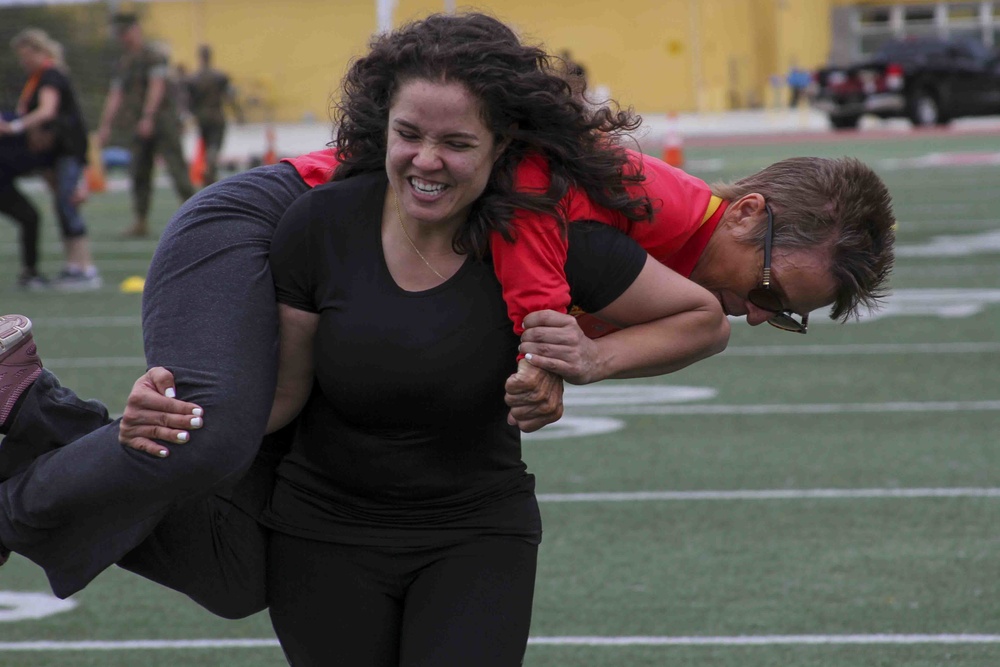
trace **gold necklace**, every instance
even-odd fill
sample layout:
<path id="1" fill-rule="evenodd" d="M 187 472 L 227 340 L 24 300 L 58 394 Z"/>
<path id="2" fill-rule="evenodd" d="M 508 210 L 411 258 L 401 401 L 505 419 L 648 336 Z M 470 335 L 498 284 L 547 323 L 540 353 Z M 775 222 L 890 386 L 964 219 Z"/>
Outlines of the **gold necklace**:
<path id="1" fill-rule="evenodd" d="M 411 247 L 430 270 L 442 280 L 446 280 L 446 278 L 434 268 L 417 247 L 409 235 L 402 222 L 400 211 L 398 204 L 398 200 L 394 191 L 393 192 L 393 201 L 398 223 L 406 239 Z"/>

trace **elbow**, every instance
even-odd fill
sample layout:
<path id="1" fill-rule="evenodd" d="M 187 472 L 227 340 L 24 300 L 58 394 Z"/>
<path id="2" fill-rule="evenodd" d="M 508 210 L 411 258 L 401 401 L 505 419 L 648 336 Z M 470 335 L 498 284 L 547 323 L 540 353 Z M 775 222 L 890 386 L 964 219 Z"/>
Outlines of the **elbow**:
<path id="1" fill-rule="evenodd" d="M 730 338 L 731 330 L 731 326 L 727 317 L 723 316 L 715 328 L 714 343 L 710 352 L 710 356 L 721 353 L 727 348 Z"/>
<path id="2" fill-rule="evenodd" d="M 710 304 L 703 310 L 704 318 L 704 334 L 703 338 L 705 342 L 704 357 L 713 356 L 722 352 L 727 348 L 731 333 L 731 326 L 728 318 L 723 311 L 720 304 L 713 298 Z"/>

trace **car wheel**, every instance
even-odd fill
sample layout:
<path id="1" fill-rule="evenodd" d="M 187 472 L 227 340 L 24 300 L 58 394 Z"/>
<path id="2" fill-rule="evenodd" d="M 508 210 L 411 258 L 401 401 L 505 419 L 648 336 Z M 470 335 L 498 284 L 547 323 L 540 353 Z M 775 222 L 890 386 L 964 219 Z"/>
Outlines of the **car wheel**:
<path id="1" fill-rule="evenodd" d="M 858 125 L 860 116 L 853 115 L 851 116 L 830 116 L 830 121 L 833 128 L 838 130 L 847 129 L 855 129 Z"/>
<path id="2" fill-rule="evenodd" d="M 937 98 L 929 91 L 920 91 L 913 99 L 911 103 L 910 115 L 910 119 L 914 126 L 925 127 L 946 123 L 943 117 Z"/>

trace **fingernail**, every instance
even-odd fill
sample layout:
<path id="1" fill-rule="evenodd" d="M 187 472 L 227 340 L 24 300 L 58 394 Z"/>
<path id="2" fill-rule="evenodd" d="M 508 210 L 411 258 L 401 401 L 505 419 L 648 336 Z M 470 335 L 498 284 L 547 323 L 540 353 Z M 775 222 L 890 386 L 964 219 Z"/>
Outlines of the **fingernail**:
<path id="1" fill-rule="evenodd" d="M 202 419 L 199 417 L 195 417 L 190 420 L 190 426 L 193 428 L 200 428 L 202 425 Z"/>
<path id="2" fill-rule="evenodd" d="M 203 409 L 199 407 L 192 410 L 192 414 L 199 417 L 203 415 Z"/>
<path id="3" fill-rule="evenodd" d="M 169 452 L 165 449 L 162 449 L 157 452 L 158 457 L 164 458 L 168 456 Z"/>
<path id="4" fill-rule="evenodd" d="M 183 442 L 189 441 L 188 440 L 190 436 L 188 432 L 183 432 L 182 430 L 177 436 L 177 440 Z"/>
<path id="5" fill-rule="evenodd" d="M 174 388 L 172 387 L 168 387 L 165 391 L 164 393 L 166 397 L 170 398 L 174 398 L 176 397 L 176 393 Z"/>

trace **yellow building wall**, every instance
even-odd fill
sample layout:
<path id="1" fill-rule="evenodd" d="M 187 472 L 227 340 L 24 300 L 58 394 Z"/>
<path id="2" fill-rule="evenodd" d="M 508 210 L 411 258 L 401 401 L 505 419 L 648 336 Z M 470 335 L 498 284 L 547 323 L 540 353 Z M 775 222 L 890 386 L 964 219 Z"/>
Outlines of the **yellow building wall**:
<path id="1" fill-rule="evenodd" d="M 330 96 L 337 89 L 351 57 L 363 52 L 376 27 L 374 2 L 350 0 L 335 3 L 304 1 L 273 2 L 269 0 L 176 0 L 171 2 L 152 2 L 139 7 L 144 17 L 144 28 L 148 37 L 169 46 L 173 62 L 183 64 L 189 72 L 197 68 L 197 49 L 202 42 L 213 46 L 213 64 L 228 73 L 240 93 L 248 120 L 297 121 L 307 119 L 328 120 Z"/>
<path id="2" fill-rule="evenodd" d="M 591 88 L 605 87 L 615 100 L 642 113 L 713 111 L 773 104 L 777 93 L 771 83 L 784 78 L 792 64 L 811 69 L 824 63 L 829 51 L 830 7 L 845 0 L 641 0 L 626 7 L 601 0 L 576 0 L 572 3 L 540 2 L 536 0 L 498 0 L 475 7 L 511 24 L 527 42 L 540 43 L 554 53 L 567 49 L 587 70 Z M 213 45 L 216 65 L 229 73 L 243 95 L 259 102 L 247 111 L 252 121 L 266 116 L 282 121 L 329 118 L 329 95 L 335 91 L 351 57 L 361 54 L 377 25 L 376 0 L 283 0 L 156 0 L 135 5 L 144 15 L 147 34 L 171 46 L 173 60 L 193 69 L 198 43 Z M 397 0 L 393 16 L 395 25 L 445 9 L 443 0 Z"/>

